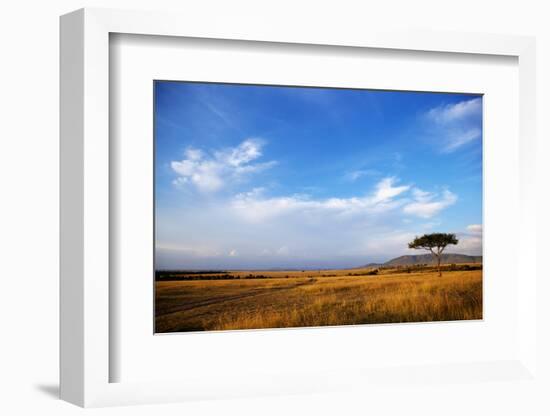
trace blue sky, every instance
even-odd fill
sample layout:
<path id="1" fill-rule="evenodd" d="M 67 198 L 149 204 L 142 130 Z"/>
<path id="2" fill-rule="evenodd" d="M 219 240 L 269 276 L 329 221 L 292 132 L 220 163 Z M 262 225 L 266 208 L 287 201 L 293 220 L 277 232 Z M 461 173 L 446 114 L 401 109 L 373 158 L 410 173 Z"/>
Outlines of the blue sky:
<path id="1" fill-rule="evenodd" d="M 155 82 L 155 144 L 156 268 L 314 268 L 353 267 L 373 261 L 384 261 L 402 254 L 412 254 L 406 243 L 416 235 L 436 231 L 457 233 L 460 244 L 448 251 L 481 255 L 482 187 L 482 97 L 477 95 L 193 83 Z"/>

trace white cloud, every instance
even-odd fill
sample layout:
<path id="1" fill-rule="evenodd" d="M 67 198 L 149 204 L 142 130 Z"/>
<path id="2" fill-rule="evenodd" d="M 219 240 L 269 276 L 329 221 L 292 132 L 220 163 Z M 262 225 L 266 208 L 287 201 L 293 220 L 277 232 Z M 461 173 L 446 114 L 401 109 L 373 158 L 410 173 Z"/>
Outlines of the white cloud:
<path id="1" fill-rule="evenodd" d="M 394 176 L 380 180 L 372 193 L 364 197 L 332 198 L 316 200 L 310 198 L 306 195 L 296 195 L 276 197 L 263 197 L 264 188 L 255 188 L 250 192 L 238 194 L 232 201 L 231 207 L 241 217 L 251 222 L 259 222 L 272 218 L 298 212 L 309 218 L 321 215 L 346 216 L 358 214 L 378 213 L 394 209 L 404 204 L 407 200 L 395 198 L 410 189 L 410 185 L 395 186 L 397 180 Z"/>
<path id="2" fill-rule="evenodd" d="M 418 188 L 414 188 L 413 187 L 412 192 L 414 199 L 418 202 L 426 202 L 430 201 L 433 197 L 433 194 L 427 191 L 424 191 Z"/>
<path id="3" fill-rule="evenodd" d="M 248 221 L 253 222 L 260 222 L 278 216 L 301 210 L 307 210 L 315 207 L 316 202 L 296 196 L 277 197 L 267 198 L 263 197 L 259 191 L 255 190 L 253 191 L 236 195 L 231 202 L 231 207 L 239 216 Z"/>
<path id="4" fill-rule="evenodd" d="M 408 249 L 408 242 L 412 241 L 415 237 L 415 233 L 396 230 L 398 231 L 395 231 L 378 235 L 374 238 L 367 241 L 364 246 L 365 252 L 372 256 L 381 257 L 384 261 L 388 260 L 392 257 L 396 257 L 400 255 L 407 254 L 413 250 Z"/>
<path id="5" fill-rule="evenodd" d="M 373 169 L 360 169 L 356 170 L 350 171 L 344 175 L 344 179 L 348 181 L 353 182 L 363 177 L 368 176 L 374 176 L 379 174 L 379 172 Z"/>
<path id="6" fill-rule="evenodd" d="M 156 243 L 156 249 L 162 252 L 172 252 L 181 255 L 186 255 L 195 257 L 206 258 L 219 256 L 221 253 L 219 250 L 213 247 L 205 245 L 196 245 L 198 244 L 188 245 L 176 244 Z"/>
<path id="7" fill-rule="evenodd" d="M 441 225 L 441 221 L 431 221 L 421 225 L 420 228 L 422 228 L 426 230 L 431 230 L 436 228 L 440 226 Z"/>
<path id="8" fill-rule="evenodd" d="M 430 109 L 428 112 L 428 116 L 438 123 L 446 124 L 458 121 L 462 121 L 470 117 L 478 115 L 481 111 L 482 107 L 482 98 L 475 98 L 469 100 L 460 102 L 453 104 L 449 104 Z"/>
<path id="9" fill-rule="evenodd" d="M 400 186 L 393 186 L 397 180 L 395 177 L 389 177 L 383 179 L 377 184 L 376 188 L 376 192 L 373 198 L 372 202 L 377 203 L 387 201 L 410 189 L 410 186 L 406 185 Z"/>
<path id="10" fill-rule="evenodd" d="M 180 186 L 191 183 L 197 187 L 200 191 L 207 192 L 212 192 L 220 189 L 223 185 L 222 173 L 225 167 L 214 161 L 202 160 L 201 158 L 197 159 L 188 158 L 181 161 L 175 161 L 171 163 L 171 168 L 180 176 L 174 180 L 174 184 Z M 199 153 L 194 149 L 188 149 L 186 153 Z"/>
<path id="11" fill-rule="evenodd" d="M 188 148 L 185 153 L 186 157 L 190 160 L 188 161 L 197 161 L 203 158 L 203 152 L 199 149 Z"/>
<path id="12" fill-rule="evenodd" d="M 430 218 L 436 215 L 444 209 L 454 204 L 457 200 L 457 196 L 448 190 L 444 190 L 442 194 L 440 195 L 423 191 L 419 189 L 415 189 L 413 192 L 414 201 L 404 206 L 403 211 L 404 213 L 417 216 L 423 218 Z"/>
<path id="13" fill-rule="evenodd" d="M 278 249 L 277 249 L 276 253 L 279 255 L 285 256 L 289 254 L 289 248 L 286 246 L 282 246 Z"/>
<path id="14" fill-rule="evenodd" d="M 335 198 L 317 198 L 306 194 L 273 195 L 268 188 L 257 187 L 233 196 L 223 194 L 216 196 L 213 203 L 206 203 L 200 198 L 194 198 L 184 210 L 174 210 L 157 225 L 157 237 L 162 241 L 185 241 L 186 247 L 203 247 L 196 251 L 163 252 L 160 261 L 173 267 L 217 268 L 310 267 L 353 267 L 372 261 L 383 261 L 408 252 L 407 242 L 416 235 L 438 227 L 437 219 L 419 221 L 417 217 L 423 219 L 441 212 L 454 194 L 449 191 L 434 193 L 400 182 L 398 178 L 390 176 L 382 179 L 363 195 Z M 465 242 L 465 250 L 475 250 L 475 241 Z M 215 251 L 217 256 L 207 257 Z M 405 213 L 405 206 L 411 212 Z"/>
<path id="15" fill-rule="evenodd" d="M 449 153 L 466 144 L 481 137 L 481 129 L 476 127 L 465 131 L 460 131 L 450 135 L 449 134 L 448 141 L 444 147 L 442 152 Z"/>
<path id="16" fill-rule="evenodd" d="M 482 225 L 480 224 L 472 224 L 467 226 L 467 230 L 472 233 L 482 233 Z"/>
<path id="17" fill-rule="evenodd" d="M 277 163 L 273 161 L 262 163 L 250 163 L 262 156 L 262 151 L 263 142 L 258 139 L 247 139 L 236 147 L 216 151 L 211 158 L 200 149 L 188 148 L 184 154 L 185 158 L 180 161 L 171 161 L 171 168 L 179 176 L 172 182 L 177 186 L 183 186 L 192 185 L 202 192 L 208 193 L 217 191 L 223 188 L 227 181 L 238 179 L 245 175 L 271 168 Z"/>
<path id="18" fill-rule="evenodd" d="M 430 109 L 426 114 L 426 118 L 430 123 L 430 134 L 434 135 L 438 140 L 438 145 L 443 153 L 448 153 L 452 152 L 473 141 L 481 138 L 482 132 L 481 128 L 482 102 L 482 98 L 474 98 L 453 104 L 447 104 Z"/>
<path id="19" fill-rule="evenodd" d="M 457 233 L 458 240 L 458 244 L 456 247 L 456 251 L 460 253 L 474 255 L 472 256 L 477 256 L 481 255 L 483 246 L 483 226 L 480 224 L 471 224 L 466 227 L 466 232 Z"/>
<path id="20" fill-rule="evenodd" d="M 262 155 L 261 150 L 262 142 L 255 139 L 249 139 L 242 142 L 239 146 L 221 151 L 216 152 L 216 158 L 221 161 L 222 161 L 231 166 L 238 167 L 246 164 L 258 158 Z"/>
<path id="21" fill-rule="evenodd" d="M 470 236 L 462 234 L 457 235 L 459 241 L 458 245 L 452 250 L 455 252 L 472 255 L 480 255 L 482 252 L 482 240 L 481 236 Z"/>
<path id="22" fill-rule="evenodd" d="M 475 255 L 481 255 L 482 251 L 482 238 L 483 228 L 481 224 L 471 224 L 466 227 L 466 231 L 458 232 L 457 235 L 459 242 L 454 251 L 464 254 Z"/>

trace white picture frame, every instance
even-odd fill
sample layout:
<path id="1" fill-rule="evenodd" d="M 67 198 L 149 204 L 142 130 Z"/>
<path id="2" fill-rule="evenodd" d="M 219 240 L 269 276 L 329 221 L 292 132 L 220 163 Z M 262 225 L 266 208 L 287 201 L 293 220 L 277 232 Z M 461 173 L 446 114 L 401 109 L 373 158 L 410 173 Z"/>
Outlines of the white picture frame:
<path id="1" fill-rule="evenodd" d="M 356 390 L 379 383 L 391 384 L 404 375 L 396 369 L 382 368 L 366 371 L 335 370 L 322 379 L 317 374 L 301 375 L 283 373 L 261 380 L 241 380 L 234 374 L 224 374 L 218 382 L 194 376 L 182 381 L 111 382 L 109 367 L 116 358 L 110 348 L 110 310 L 113 300 L 110 296 L 110 171 L 113 167 L 109 155 L 109 36 L 114 33 L 313 45 L 330 45 L 336 47 L 377 48 L 393 50 L 428 51 L 440 53 L 498 55 L 517 57 L 519 64 L 519 153 L 520 177 L 517 255 L 522 275 L 517 294 L 519 339 L 518 355 L 506 361 L 462 364 L 444 363 L 415 368 L 413 376 L 428 383 L 444 378 L 476 383 L 485 378 L 479 374 L 504 374 L 507 380 L 536 380 L 536 284 L 537 274 L 535 253 L 526 242 L 536 241 L 536 223 L 535 156 L 535 42 L 533 38 L 503 35 L 384 31 L 374 29 L 331 32 L 321 29 L 304 31 L 297 28 L 282 27 L 273 22 L 215 20 L 206 24 L 188 15 L 100 9 L 83 9 L 61 17 L 61 350 L 61 398 L 83 407 L 193 400 L 201 398 L 238 397 L 271 394 Z"/>

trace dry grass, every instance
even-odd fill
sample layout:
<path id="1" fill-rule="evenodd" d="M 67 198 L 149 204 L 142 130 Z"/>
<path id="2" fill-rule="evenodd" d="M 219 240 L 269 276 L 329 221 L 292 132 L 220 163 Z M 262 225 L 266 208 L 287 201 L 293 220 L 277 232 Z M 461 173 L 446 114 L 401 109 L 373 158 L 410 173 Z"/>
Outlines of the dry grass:
<path id="1" fill-rule="evenodd" d="M 293 327 L 382 323 L 436 321 L 482 319 L 482 270 L 446 272 L 440 278 L 436 273 L 386 274 L 375 276 L 346 276 L 345 271 L 336 276 L 327 277 L 331 272 L 273 272 L 272 278 L 251 280 L 239 279 L 235 280 L 171 281 L 156 282 L 156 332 L 168 332 Z M 234 272 L 246 275 L 251 272 Z"/>

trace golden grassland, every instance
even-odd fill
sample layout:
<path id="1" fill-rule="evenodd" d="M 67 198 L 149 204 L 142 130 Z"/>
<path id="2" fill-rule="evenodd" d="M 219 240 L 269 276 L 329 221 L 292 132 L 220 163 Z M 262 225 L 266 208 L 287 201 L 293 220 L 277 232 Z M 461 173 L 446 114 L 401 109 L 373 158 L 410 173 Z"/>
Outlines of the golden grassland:
<path id="1" fill-rule="evenodd" d="M 440 278 L 434 270 L 408 273 L 397 270 L 386 270 L 375 276 L 361 275 L 365 270 L 352 269 L 347 270 L 299 271 L 233 271 L 228 273 L 241 278 L 224 280 L 160 281 L 155 282 L 156 332 L 170 332 L 321 326 L 381 323 L 416 322 L 482 319 L 482 270 L 458 271 L 446 271 Z M 268 277 L 260 279 L 245 279 L 257 275 Z"/>

